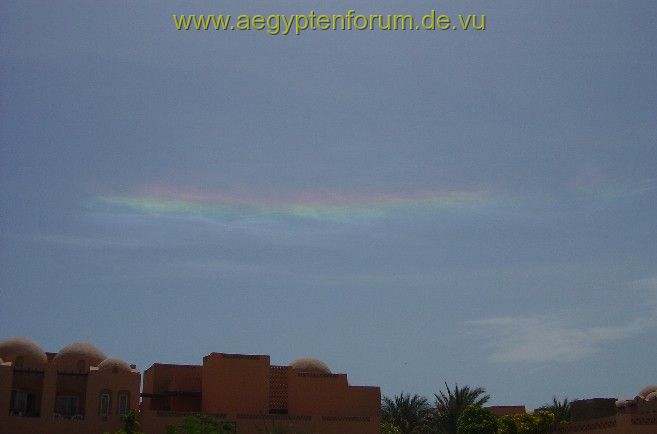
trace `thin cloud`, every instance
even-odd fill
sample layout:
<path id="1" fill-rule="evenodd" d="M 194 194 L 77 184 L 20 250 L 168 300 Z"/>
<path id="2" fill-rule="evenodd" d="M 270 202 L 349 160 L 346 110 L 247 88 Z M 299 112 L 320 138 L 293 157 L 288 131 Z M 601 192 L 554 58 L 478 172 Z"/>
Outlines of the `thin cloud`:
<path id="1" fill-rule="evenodd" d="M 470 326 L 475 327 L 476 331 L 491 335 L 495 348 L 489 357 L 490 361 L 502 363 L 517 362 L 537 363 L 552 362 L 564 362 L 580 360 L 599 351 L 607 343 L 628 338 L 649 328 L 654 328 L 657 324 L 656 318 L 652 316 L 635 319 L 624 324 L 608 326 L 577 327 L 572 325 L 570 321 L 562 319 L 543 316 L 539 317 L 517 316 L 519 317 L 500 317 L 468 322 Z"/>
<path id="2" fill-rule="evenodd" d="M 36 234 L 26 237 L 36 242 L 41 243 L 64 245 L 85 248 L 109 248 L 113 247 L 120 248 L 133 248 L 142 247 L 146 244 L 142 240 L 136 239 L 125 239 L 106 237 L 89 237 L 74 235 L 59 235 Z"/>

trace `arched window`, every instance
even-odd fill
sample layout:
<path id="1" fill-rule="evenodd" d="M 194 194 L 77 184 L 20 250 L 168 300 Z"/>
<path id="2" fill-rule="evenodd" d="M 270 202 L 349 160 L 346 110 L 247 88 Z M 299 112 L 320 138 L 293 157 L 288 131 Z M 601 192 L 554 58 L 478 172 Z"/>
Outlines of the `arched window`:
<path id="1" fill-rule="evenodd" d="M 102 390 L 99 396 L 99 414 L 102 416 L 108 416 L 111 412 L 111 391 L 107 390 Z"/>
<path id="2" fill-rule="evenodd" d="M 118 404 L 117 413 L 122 416 L 126 415 L 128 412 L 130 408 L 130 393 L 127 391 L 120 391 L 118 394 Z"/>

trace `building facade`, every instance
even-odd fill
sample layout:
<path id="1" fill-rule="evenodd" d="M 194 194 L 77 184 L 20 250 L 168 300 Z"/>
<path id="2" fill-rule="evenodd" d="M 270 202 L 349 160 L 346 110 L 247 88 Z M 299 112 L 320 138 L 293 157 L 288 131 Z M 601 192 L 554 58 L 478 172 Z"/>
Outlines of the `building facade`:
<path id="1" fill-rule="evenodd" d="M 326 364 L 311 358 L 299 359 L 287 366 L 270 365 L 270 356 L 215 353 L 205 356 L 199 365 L 154 364 L 144 372 L 141 394 L 141 375 L 135 366 L 118 359 L 108 357 L 94 345 L 87 343 L 69 344 L 56 353 L 46 353 L 34 342 L 20 337 L 0 341 L 0 434 L 99 434 L 117 431 L 123 427 L 121 417 L 131 410 L 138 411 L 142 431 L 147 434 L 165 434 L 168 426 L 178 426 L 187 415 L 204 414 L 235 425 L 238 434 L 260 434 L 280 430 L 289 434 L 378 434 L 380 422 L 380 389 L 376 387 L 353 386 L 348 383 L 347 375 L 332 373 Z"/>
<path id="2" fill-rule="evenodd" d="M 13 338 L 0 342 L 0 434 L 91 434 L 117 431 L 123 426 L 121 417 L 129 411 L 138 409 L 141 375 L 134 367 L 119 359 L 109 358 L 100 350 L 90 343 L 74 343 L 66 346 L 56 353 L 46 353 L 35 343 L 27 339 Z"/>
<path id="3" fill-rule="evenodd" d="M 141 411 L 142 429 L 148 434 L 164 434 L 168 425 L 176 425 L 186 414 L 203 413 L 234 424 L 239 434 L 251 434 L 268 433 L 276 429 L 281 429 L 290 434 L 377 434 L 380 428 L 380 388 L 349 385 L 346 374 L 335 374 L 321 361 L 308 358 L 300 359 L 287 366 L 270 365 L 270 356 L 215 353 L 205 356 L 201 365 L 181 365 L 155 364 L 144 372 L 143 398 Z"/>
<path id="4" fill-rule="evenodd" d="M 558 426 L 557 433 L 608 434 L 652 434 L 657 433 L 657 385 L 650 385 L 643 388 L 634 398 L 628 399 L 604 398 L 594 398 L 574 401 L 571 406 L 571 422 Z"/>

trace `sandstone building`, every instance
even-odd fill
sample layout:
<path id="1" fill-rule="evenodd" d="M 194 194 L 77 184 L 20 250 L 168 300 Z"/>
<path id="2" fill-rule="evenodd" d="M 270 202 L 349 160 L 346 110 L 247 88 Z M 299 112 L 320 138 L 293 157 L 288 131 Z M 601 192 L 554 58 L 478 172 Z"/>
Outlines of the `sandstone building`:
<path id="1" fill-rule="evenodd" d="M 187 415 L 201 413 L 235 424 L 238 434 L 260 434 L 283 428 L 287 433 L 324 434 L 375 434 L 379 431 L 380 391 L 378 387 L 350 386 L 346 374 L 335 374 L 321 361 L 309 358 L 300 359 L 287 366 L 270 365 L 270 356 L 215 353 L 207 355 L 199 365 L 177 365 L 156 363 L 145 371 L 141 393 L 141 375 L 135 366 L 118 359 L 108 357 L 94 345 L 87 343 L 76 343 L 66 346 L 56 353 L 46 353 L 34 342 L 19 337 L 0 341 L 0 434 L 92 434 L 117 431 L 122 427 L 121 416 L 132 410 L 138 411 L 142 430 L 147 434 L 165 434 L 167 426 L 176 425 Z"/>
<path id="2" fill-rule="evenodd" d="M 35 343 L 26 339 L 14 338 L 0 342 L 0 434 L 91 434 L 119 430 L 122 426 L 121 416 L 139 407 L 140 373 L 132 366 L 119 359 L 109 358 L 94 345 L 86 343 L 75 343 L 66 346 L 56 353 L 46 353 Z"/>

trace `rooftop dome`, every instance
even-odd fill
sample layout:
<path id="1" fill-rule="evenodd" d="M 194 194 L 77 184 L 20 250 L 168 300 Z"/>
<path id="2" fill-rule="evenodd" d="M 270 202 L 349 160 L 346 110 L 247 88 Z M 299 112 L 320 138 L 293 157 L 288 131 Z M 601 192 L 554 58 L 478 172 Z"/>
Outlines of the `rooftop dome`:
<path id="1" fill-rule="evenodd" d="M 615 406 L 618 408 L 624 408 L 627 404 L 627 400 L 623 399 L 620 399 L 615 401 Z"/>
<path id="2" fill-rule="evenodd" d="M 68 345 L 62 348 L 57 354 L 54 359 L 56 366 L 61 369 L 81 371 L 86 370 L 88 366 L 96 366 L 107 357 L 101 350 L 91 343 L 77 342 Z"/>
<path id="3" fill-rule="evenodd" d="M 118 358 L 107 358 L 101 362 L 98 366 L 98 370 L 101 371 L 109 370 L 116 371 L 127 371 L 127 372 L 131 371 L 130 365 L 124 361 Z"/>
<path id="4" fill-rule="evenodd" d="M 41 366 L 47 364 L 47 356 L 40 346 L 31 340 L 24 338 L 16 337 L 0 341 L 0 357 L 4 360 L 16 364 L 17 358 L 19 363 L 25 366 Z"/>
<path id="5" fill-rule="evenodd" d="M 639 392 L 639 394 L 638 395 L 644 398 L 645 398 L 651 393 L 657 391 L 657 385 L 650 385 L 645 387 Z"/>
<path id="6" fill-rule="evenodd" d="M 646 401 L 650 401 L 657 400 L 657 391 L 654 391 L 646 395 L 645 399 Z"/>
<path id="7" fill-rule="evenodd" d="M 292 362 L 290 366 L 296 371 L 302 373 L 325 374 L 331 374 L 329 367 L 323 362 L 315 358 L 304 357 L 306 358 L 300 358 Z"/>

